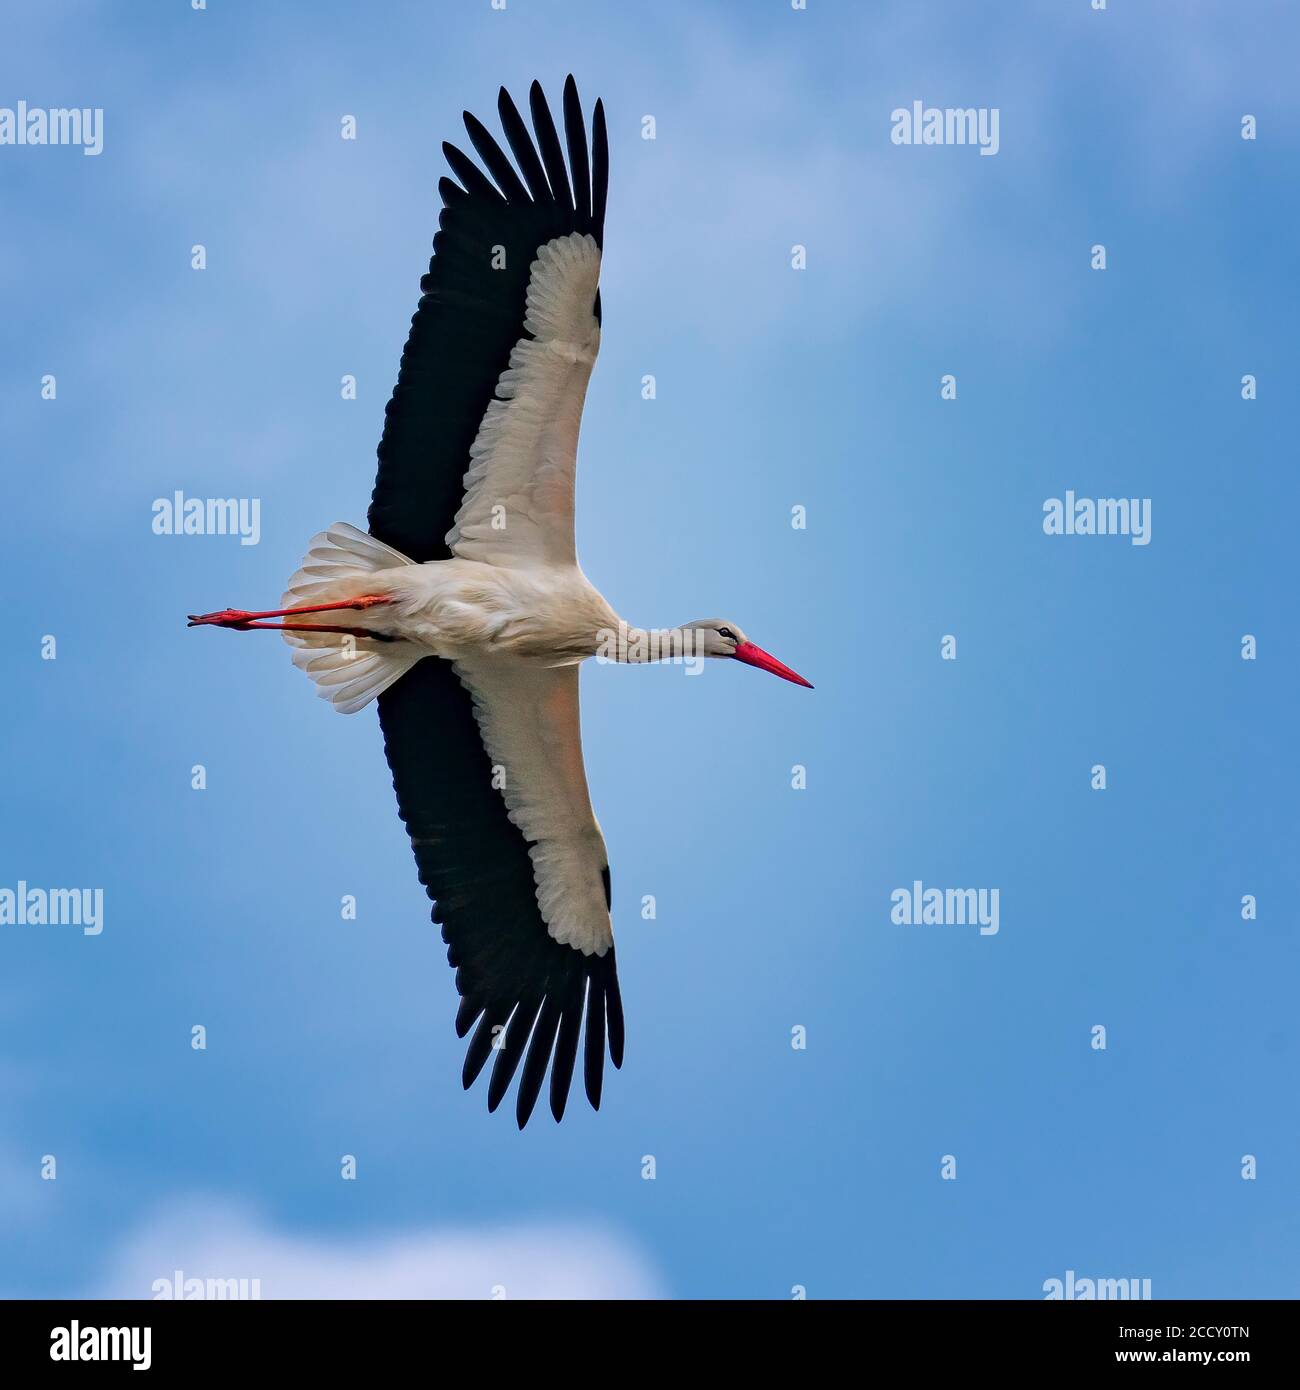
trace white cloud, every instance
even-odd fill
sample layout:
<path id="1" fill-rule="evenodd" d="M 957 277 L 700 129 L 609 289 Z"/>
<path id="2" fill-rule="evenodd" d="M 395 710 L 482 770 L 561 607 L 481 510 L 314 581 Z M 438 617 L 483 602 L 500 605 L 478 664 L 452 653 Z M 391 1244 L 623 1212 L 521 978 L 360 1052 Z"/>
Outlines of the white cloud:
<path id="1" fill-rule="evenodd" d="M 127 1239 L 113 1257 L 95 1297 L 152 1298 L 154 1282 L 182 1271 L 186 1278 L 260 1280 L 261 1298 L 353 1299 L 490 1299 L 499 1288 L 507 1299 L 634 1299 L 663 1297 L 660 1279 L 644 1257 L 624 1240 L 596 1227 L 554 1223 L 482 1229 L 440 1229 L 379 1238 L 316 1237 L 277 1230 L 246 1208 L 215 1202 L 193 1203 L 163 1211 Z"/>

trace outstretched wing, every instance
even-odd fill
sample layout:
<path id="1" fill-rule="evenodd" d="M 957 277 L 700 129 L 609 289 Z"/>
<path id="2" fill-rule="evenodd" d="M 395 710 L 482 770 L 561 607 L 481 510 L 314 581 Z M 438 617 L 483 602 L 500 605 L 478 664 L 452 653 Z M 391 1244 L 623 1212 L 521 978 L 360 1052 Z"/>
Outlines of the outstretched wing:
<path id="1" fill-rule="evenodd" d="M 572 563 L 572 487 L 579 416 L 599 340 L 598 278 L 609 159 L 602 106 L 595 104 L 591 157 L 573 78 L 563 92 L 568 165 L 539 85 L 529 93 L 537 146 L 504 89 L 497 104 L 517 170 L 481 124 L 466 114 L 468 134 L 495 184 L 455 147 L 443 146 L 459 184 L 441 180 L 444 210 L 379 447 L 379 469 L 369 515 L 371 533 L 418 562 L 460 555 L 497 562 L 512 545 L 517 563 Z M 617 1067 L 623 1058 L 623 1022 L 609 918 L 609 875 L 603 841 L 591 811 L 581 757 L 576 670 L 537 671 L 464 665 L 458 675 L 447 662 L 427 657 L 379 697 L 379 714 L 399 806 L 463 996 L 455 1027 L 462 1038 L 476 1023 L 462 1077 L 471 1086 L 497 1045 L 487 1101 L 495 1110 L 523 1060 L 516 1110 L 521 1128 L 531 1114 L 550 1064 L 550 1104 L 557 1121 L 564 1111 L 585 1018 L 584 1077 L 589 1100 L 599 1106 L 606 1044 Z"/>
<path id="2" fill-rule="evenodd" d="M 599 321 L 598 276 L 608 181 L 608 147 L 603 104 L 595 103 L 590 165 L 585 126 L 575 84 L 570 76 L 564 87 L 564 122 L 572 184 L 555 126 L 539 83 L 532 84 L 529 103 L 537 140 L 535 145 L 510 95 L 502 88 L 497 109 L 519 172 L 481 123 L 465 112 L 466 131 L 494 182 L 450 143 L 442 146 L 458 183 L 444 177 L 438 185 L 444 203 L 429 270 L 425 276 L 378 450 L 379 468 L 369 512 L 370 532 L 418 562 L 451 557 L 448 535 L 463 507 L 472 451 L 493 401 L 517 393 L 518 380 L 502 382 L 517 348 L 540 340 L 582 336 L 574 352 L 594 358 L 597 344 L 583 319 Z M 534 435 L 564 429 L 571 414 L 573 439 L 591 361 L 566 374 L 541 373 L 533 352 L 534 376 L 545 375 L 554 396 L 535 388 L 527 399 Z M 550 278 L 541 266 L 530 315 L 530 279 L 543 248 L 558 241 Z M 579 299 L 571 306 L 553 284 L 558 278 Z"/>
<path id="3" fill-rule="evenodd" d="M 606 1041 L 615 1067 L 623 1061 L 623 1019 L 609 919 L 609 878 L 603 843 L 587 802 L 577 725 L 576 670 L 541 673 L 571 682 L 571 696 L 556 682 L 548 715 L 542 688 L 518 712 L 504 711 L 512 727 L 495 729 L 490 741 L 508 761 L 496 764 L 489 754 L 466 687 L 448 662 L 426 658 L 380 697 L 380 718 L 401 816 L 411 838 L 421 881 L 434 902 L 433 921 L 441 923 L 462 1001 L 455 1024 L 461 1038 L 477 1022 L 462 1071 L 467 1089 L 481 1072 L 503 1027 L 489 1086 L 489 1109 L 502 1100 L 527 1049 L 515 1107 L 520 1128 L 528 1121 L 551 1063 L 550 1106 L 557 1121 L 564 1113 L 585 1012 L 584 1077 L 589 1101 L 599 1108 Z M 499 709 L 524 687 L 508 677 L 494 687 L 490 674 L 470 674 L 478 701 Z M 551 922 L 603 938 L 605 949 L 587 951 L 555 939 Z M 556 781 L 565 787 L 556 813 L 527 809 L 534 798 L 550 802 Z M 522 810 L 510 812 L 499 788 L 502 774 Z M 538 718 L 536 743 L 520 736 L 530 713 Z M 547 770 L 550 758 L 563 759 L 564 768 Z M 593 878 L 601 898 L 593 910 Z"/>

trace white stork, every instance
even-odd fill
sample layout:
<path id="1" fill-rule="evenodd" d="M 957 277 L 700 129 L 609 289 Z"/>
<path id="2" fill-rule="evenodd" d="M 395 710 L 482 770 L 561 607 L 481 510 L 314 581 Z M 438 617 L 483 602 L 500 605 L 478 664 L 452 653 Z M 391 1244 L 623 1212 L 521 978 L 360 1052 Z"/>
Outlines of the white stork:
<path id="1" fill-rule="evenodd" d="M 442 146 L 456 181 L 440 179 L 443 210 L 383 431 L 366 534 L 342 522 L 317 535 L 276 611 L 227 610 L 191 617 L 190 624 L 283 631 L 298 664 L 339 712 L 354 713 L 375 698 L 398 803 L 462 996 L 455 1027 L 462 1038 L 477 1021 L 462 1071 L 468 1089 L 495 1049 L 487 1106 L 495 1111 L 524 1059 L 515 1112 L 521 1129 L 532 1112 L 550 1063 L 550 1105 L 557 1122 L 564 1113 L 585 1014 L 584 1083 L 591 1106 L 599 1108 L 606 1043 L 616 1068 L 623 1062 L 624 1028 L 610 913 L 611 887 L 605 844 L 590 803 L 580 740 L 578 665 L 593 654 L 634 662 L 684 654 L 731 658 L 805 686 L 809 683 L 748 640 L 737 624 L 708 618 L 664 635 L 627 627 L 579 568 L 574 539 L 574 483 L 581 410 L 600 340 L 599 278 L 608 175 L 607 133 L 602 103 L 595 105 L 589 166 L 586 129 L 573 77 L 567 78 L 562 106 L 569 165 L 539 84 L 529 90 L 536 145 L 504 88 L 497 106 L 516 168 L 482 124 L 465 112 L 466 131 L 492 179 L 454 145 Z M 334 623 L 304 617 L 339 613 Z"/>

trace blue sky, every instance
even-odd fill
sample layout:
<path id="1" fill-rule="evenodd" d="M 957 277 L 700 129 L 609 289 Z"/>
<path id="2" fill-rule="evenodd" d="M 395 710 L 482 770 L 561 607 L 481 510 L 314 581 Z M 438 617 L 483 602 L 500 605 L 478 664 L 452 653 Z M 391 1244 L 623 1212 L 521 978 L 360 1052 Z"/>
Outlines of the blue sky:
<path id="1" fill-rule="evenodd" d="M 1038 1297 L 1053 1276 L 1150 1277 L 1155 1297 L 1297 1295 L 1295 812 L 1294 375 L 1300 24 L 1282 3 L 940 4 L 541 4 L 155 4 L 25 7 L 6 19 L 0 105 L 103 107 L 104 152 L 0 146 L 0 356 L 8 626 L 0 883 L 103 887 L 104 932 L 0 925 L 0 1294 L 139 1293 L 170 1271 L 259 1278 L 269 1292 L 602 1292 L 697 1297 Z M 373 712 L 341 719 L 314 695 L 277 640 L 184 630 L 185 612 L 271 603 L 314 532 L 337 518 L 363 524 L 380 425 L 436 223 L 440 141 L 536 76 L 555 97 L 567 72 L 609 108 L 613 166 L 603 279 L 605 336 L 583 423 L 578 528 L 583 568 L 630 621 L 665 625 L 720 612 L 816 683 L 815 694 L 736 668 L 585 671 L 584 736 L 592 792 L 610 849 L 629 1047 L 599 1115 L 574 1102 L 563 1125 L 486 1115 L 483 1088 L 461 1093 L 452 979 L 397 817 Z M 1152 499 L 1152 542 L 1044 535 L 1042 504 L 1066 493 Z M 175 493 L 261 499 L 261 541 L 153 535 L 152 502 Z M 890 111 L 912 104 L 999 108 L 1000 151 L 891 144 Z M 925 885 L 999 889 L 1000 931 L 890 923 L 890 892 Z"/>

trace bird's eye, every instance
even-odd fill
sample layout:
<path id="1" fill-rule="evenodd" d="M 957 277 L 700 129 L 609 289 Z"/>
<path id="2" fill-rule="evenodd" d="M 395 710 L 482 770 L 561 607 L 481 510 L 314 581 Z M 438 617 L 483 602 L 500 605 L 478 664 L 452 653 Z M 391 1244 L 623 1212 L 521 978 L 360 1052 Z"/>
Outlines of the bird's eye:
<path id="1" fill-rule="evenodd" d="M 730 640 L 736 640 L 734 633 L 730 629 L 723 627 L 718 629 L 720 636 Z"/>

